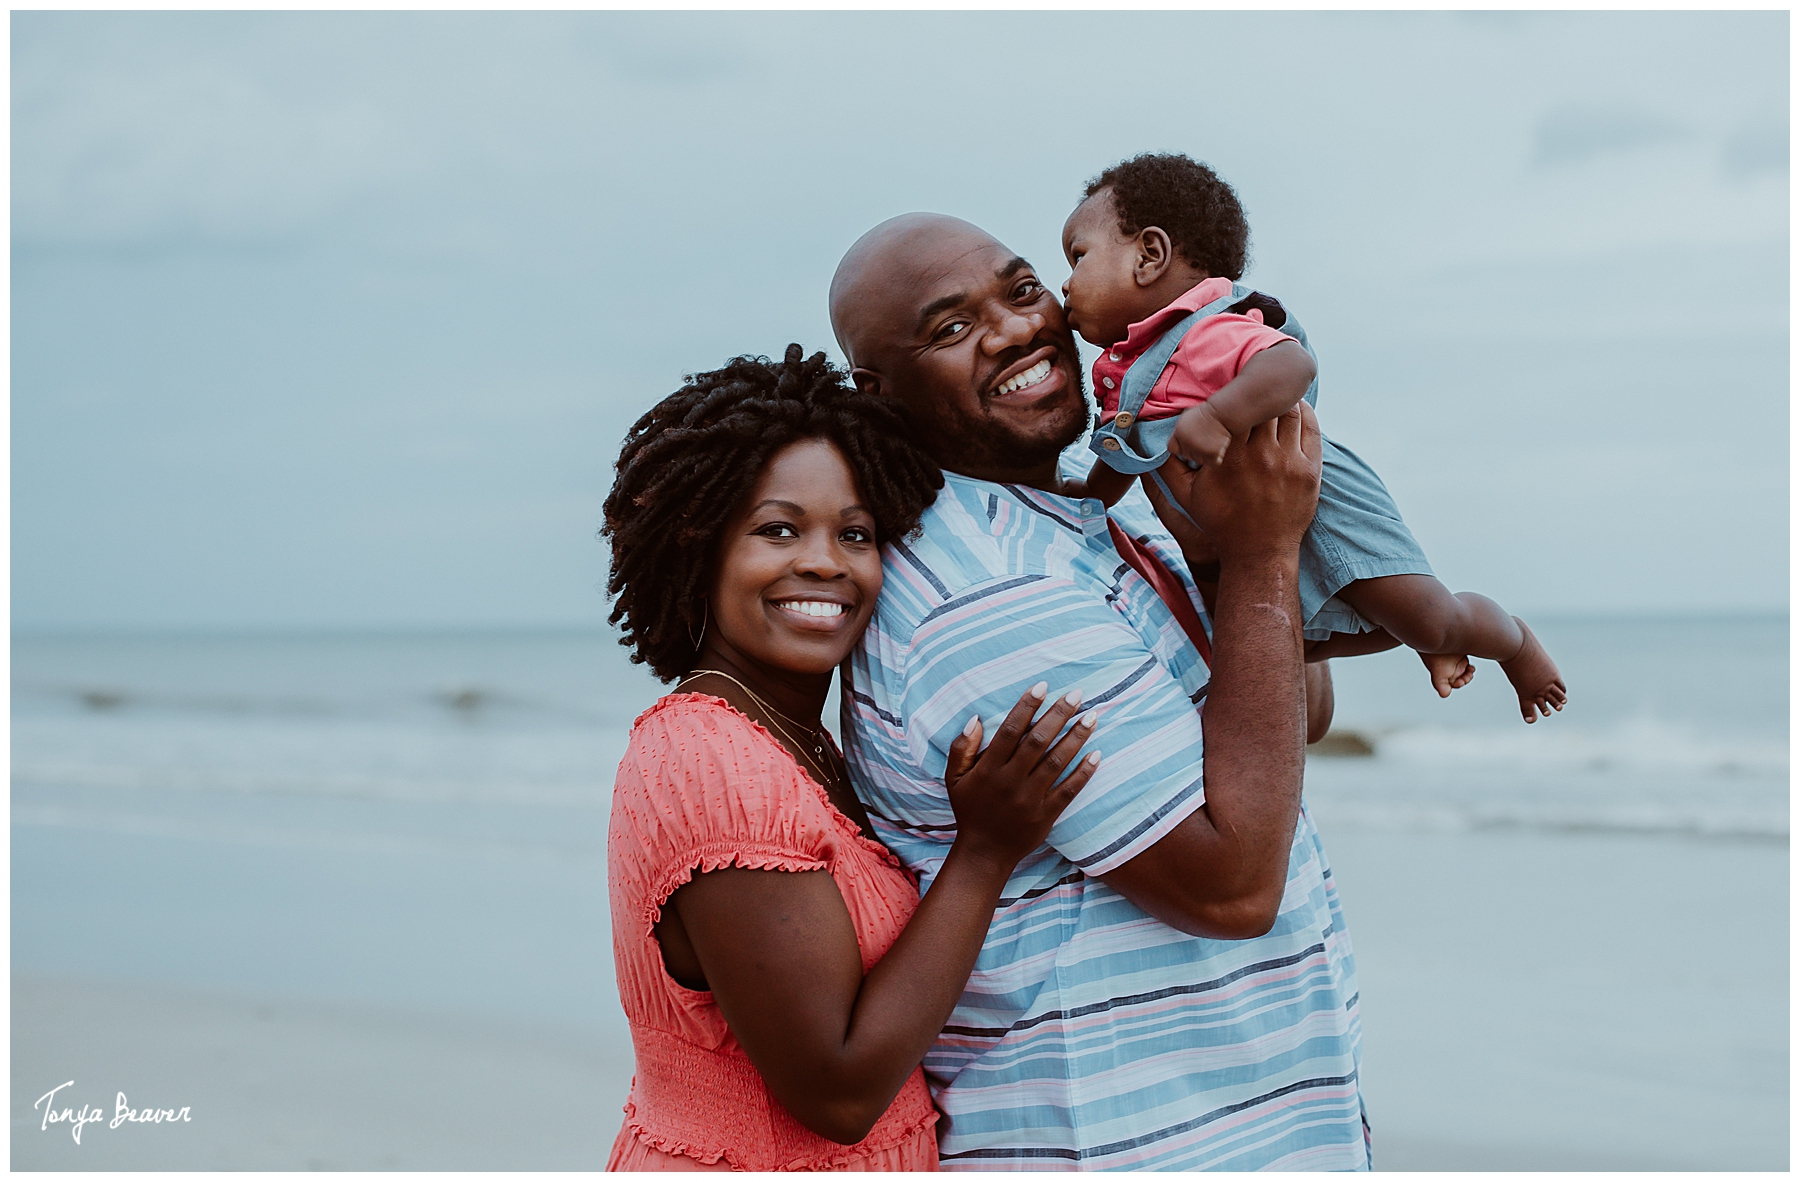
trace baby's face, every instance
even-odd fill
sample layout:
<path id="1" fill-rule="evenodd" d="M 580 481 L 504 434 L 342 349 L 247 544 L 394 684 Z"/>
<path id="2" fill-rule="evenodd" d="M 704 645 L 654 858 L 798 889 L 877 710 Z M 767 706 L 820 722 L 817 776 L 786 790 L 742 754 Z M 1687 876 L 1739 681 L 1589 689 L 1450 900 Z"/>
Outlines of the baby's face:
<path id="1" fill-rule="evenodd" d="M 1125 338 L 1130 324 L 1142 318 L 1142 293 L 1136 278 L 1139 251 L 1137 238 L 1122 235 L 1110 190 L 1103 190 L 1077 207 L 1065 223 L 1062 237 L 1064 252 L 1073 273 L 1062 288 L 1069 326 L 1095 346 L 1108 347 Z"/>

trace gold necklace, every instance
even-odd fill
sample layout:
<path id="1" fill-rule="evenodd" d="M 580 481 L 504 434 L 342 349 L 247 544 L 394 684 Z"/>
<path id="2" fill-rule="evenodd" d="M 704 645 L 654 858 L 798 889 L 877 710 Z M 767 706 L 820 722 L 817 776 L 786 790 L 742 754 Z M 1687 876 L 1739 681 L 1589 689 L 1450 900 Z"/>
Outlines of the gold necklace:
<path id="1" fill-rule="evenodd" d="M 828 773 L 818 760 L 826 758 L 824 753 L 828 744 L 823 741 L 823 728 L 813 734 L 815 741 L 812 750 L 818 758 L 807 755 L 806 744 L 801 742 L 782 724 L 782 720 L 803 731 L 810 729 L 775 708 L 740 680 L 728 673 L 714 669 L 692 670 L 676 687 L 676 693 L 689 681 L 699 676 L 709 674 L 721 677 L 737 685 L 768 718 L 776 728 L 801 755 L 819 778 L 820 786 L 828 786 L 837 782 L 840 777 L 836 772 Z M 836 764 L 835 758 L 828 761 Z"/>

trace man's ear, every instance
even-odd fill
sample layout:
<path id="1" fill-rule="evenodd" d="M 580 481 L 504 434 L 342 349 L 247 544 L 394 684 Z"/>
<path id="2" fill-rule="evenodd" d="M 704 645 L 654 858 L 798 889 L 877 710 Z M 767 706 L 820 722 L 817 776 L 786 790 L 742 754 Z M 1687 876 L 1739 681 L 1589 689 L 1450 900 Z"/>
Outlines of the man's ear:
<path id="1" fill-rule="evenodd" d="M 1134 270 L 1134 279 L 1139 287 L 1150 287 L 1166 273 L 1173 260 L 1173 248 L 1171 240 L 1165 231 L 1159 227 L 1152 226 L 1142 229 L 1137 236 L 1137 258 Z"/>
<path id="2" fill-rule="evenodd" d="M 853 367 L 850 372 L 850 377 L 858 390 L 865 393 L 880 395 L 885 394 L 885 384 L 880 374 L 874 370 L 862 367 Z"/>

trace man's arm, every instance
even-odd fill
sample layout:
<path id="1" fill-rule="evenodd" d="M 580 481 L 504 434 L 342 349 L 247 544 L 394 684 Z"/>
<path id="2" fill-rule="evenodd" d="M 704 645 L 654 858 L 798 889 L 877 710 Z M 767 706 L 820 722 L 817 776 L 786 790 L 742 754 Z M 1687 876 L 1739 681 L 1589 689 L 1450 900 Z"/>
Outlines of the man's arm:
<path id="1" fill-rule="evenodd" d="M 1184 932 L 1229 940 L 1266 934 L 1279 909 L 1298 812 L 1308 726 L 1297 584 L 1299 542 L 1315 511 L 1320 469 L 1320 436 L 1311 410 L 1303 404 L 1237 438 L 1220 465 L 1192 473 L 1177 461 L 1165 466 L 1162 474 L 1218 552 L 1219 578 L 1214 616 L 1212 681 L 1204 711 L 1204 803 L 1145 851 L 1101 878 L 1149 913 Z"/>

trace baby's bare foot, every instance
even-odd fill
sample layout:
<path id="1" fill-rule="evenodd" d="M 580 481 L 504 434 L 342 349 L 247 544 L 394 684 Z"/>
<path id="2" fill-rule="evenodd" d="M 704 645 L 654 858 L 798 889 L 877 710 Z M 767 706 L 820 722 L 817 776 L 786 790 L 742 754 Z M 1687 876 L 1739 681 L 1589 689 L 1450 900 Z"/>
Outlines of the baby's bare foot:
<path id="1" fill-rule="evenodd" d="M 1567 702 L 1566 686 L 1555 664 L 1529 627 L 1515 615 L 1514 620 L 1523 632 L 1524 640 L 1519 652 L 1511 659 L 1501 663 L 1501 668 L 1517 692 L 1524 721 L 1529 724 L 1535 722 L 1539 716 L 1547 718 L 1552 709 L 1560 711 Z"/>
<path id="2" fill-rule="evenodd" d="M 1434 654 L 1420 653 L 1419 655 L 1429 672 L 1433 686 L 1442 698 L 1447 698 L 1453 690 L 1462 688 L 1472 680 L 1475 670 L 1467 654 Z"/>

